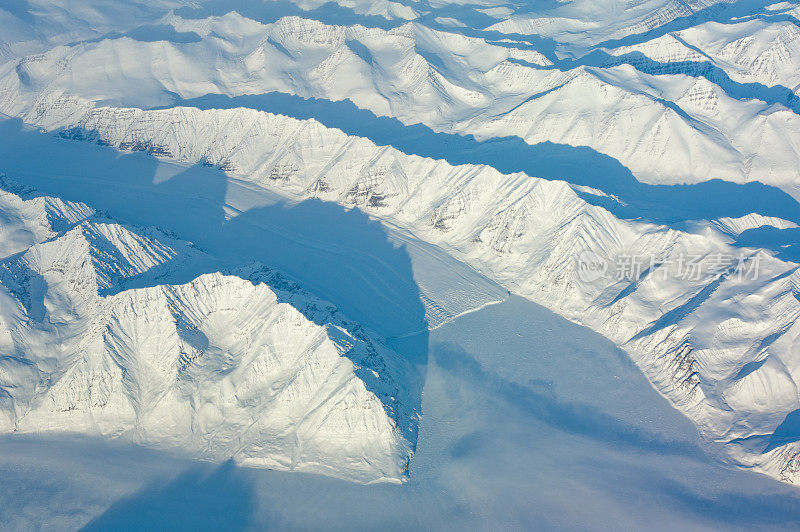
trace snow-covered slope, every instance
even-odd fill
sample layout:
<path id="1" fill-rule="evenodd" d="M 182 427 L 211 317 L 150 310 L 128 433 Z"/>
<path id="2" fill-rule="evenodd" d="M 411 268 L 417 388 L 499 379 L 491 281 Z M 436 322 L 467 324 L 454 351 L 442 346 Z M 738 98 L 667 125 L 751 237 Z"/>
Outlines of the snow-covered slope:
<path id="1" fill-rule="evenodd" d="M 199 249 L 154 230 L 136 230 L 99 217 L 89 207 L 48 197 L 22 198 L 9 192 L 1 192 L 3 257 L 0 267 L 0 376 L 0 428 L 5 431 L 26 432 L 58 431 L 126 437 L 150 445 L 184 449 L 210 459 L 234 458 L 239 463 L 280 469 L 311 471 L 363 481 L 400 480 L 406 475 L 408 458 L 415 442 L 418 411 L 411 401 L 410 370 L 401 358 L 363 328 L 339 318 L 334 306 L 319 301 L 264 267 L 252 266 L 235 274 L 206 273 L 181 284 L 169 284 L 170 278 L 188 267 L 209 260 Z"/>
<path id="2" fill-rule="evenodd" d="M 586 203 L 566 183 L 533 178 L 524 174 L 504 175 L 487 166 L 452 166 L 445 162 L 412 156 L 306 121 L 245 109 L 201 111 L 190 107 L 155 111 L 106 108 L 92 109 L 75 119 L 85 109 L 71 101 L 56 100 L 38 118 L 64 138 L 148 152 L 192 164 L 214 165 L 255 185 L 300 199 L 312 197 L 356 207 L 414 232 L 416 236 L 443 248 L 505 286 L 601 332 L 627 349 L 660 391 L 687 413 L 711 441 L 732 442 L 727 449 L 736 461 L 755 465 L 791 481 L 797 444 L 788 441 L 764 455 L 739 446 L 739 440 L 773 433 L 788 413 L 800 408 L 792 346 L 798 341 L 800 309 L 798 267 L 762 250 L 733 247 L 731 235 L 712 224 L 698 224 L 689 231 L 677 231 L 664 226 L 615 219 L 607 210 Z M 607 275 L 586 279 L 581 277 L 581 259 L 587 256 L 605 266 Z"/>
<path id="3" fill-rule="evenodd" d="M 659 62 L 661 52 L 646 55 L 626 49 L 602 56 L 571 60 L 549 59 L 537 52 L 410 23 L 391 29 L 331 25 L 291 16 L 266 25 L 233 12 L 220 17 L 192 20 L 169 14 L 159 23 L 178 33 L 195 35 L 193 39 L 171 38 L 166 34 L 159 40 L 137 40 L 127 36 L 77 44 L 9 61 L 0 70 L 1 112 L 14 115 L 29 113 L 43 94 L 64 92 L 106 104 L 147 107 L 171 104 L 176 96 L 187 100 L 210 94 L 237 96 L 279 92 L 338 101 L 347 99 L 376 115 L 395 117 L 405 124 L 422 123 L 440 132 L 470 134 L 479 139 L 515 136 L 532 145 L 547 142 L 590 147 L 622 162 L 643 182 L 672 184 L 701 182 L 716 178 L 741 183 L 754 180 L 783 187 L 798 198 L 795 170 L 800 162 L 799 151 L 793 140 L 800 132 L 797 96 L 780 82 L 794 83 L 783 74 L 755 86 L 706 59 Z M 799 41 L 788 39 L 780 46 L 793 51 Z M 760 53 L 754 51 L 746 61 L 761 65 Z M 657 51 L 669 46 L 650 41 Z"/>
<path id="4" fill-rule="evenodd" d="M 0 38 L 0 59 L 42 52 L 54 46 L 101 38 L 110 35 L 118 35 L 148 23 L 155 23 L 167 10 L 179 7 L 185 3 L 179 1 L 161 0 L 118 2 L 108 2 L 101 0 L 61 1 L 43 0 L 4 2 L 0 7 L 0 25 L 4 29 Z M 147 35 L 139 33 L 140 37 Z"/>
<path id="5" fill-rule="evenodd" d="M 391 312 L 375 312 L 375 336 L 406 336 L 498 299 L 496 287 L 470 270 L 600 332 L 626 350 L 656 388 L 695 422 L 710 445 L 734 462 L 791 482 L 800 482 L 799 410 L 800 280 L 797 249 L 800 190 L 797 4 L 757 2 L 551 2 L 526 7 L 497 1 L 459 6 L 440 4 L 275 2 L 259 6 L 207 2 L 183 7 L 154 5 L 137 27 L 119 21 L 117 31 L 71 39 L 31 17 L 32 36 L 11 36 L 0 69 L 0 112 L 43 130 L 49 141 L 79 147 L 87 158 L 114 149 L 220 170 L 226 183 L 243 183 L 248 194 L 223 198 L 226 219 L 251 210 L 245 195 L 273 194 L 292 201 L 316 199 L 376 217 L 408 247 L 429 246 L 469 265 L 440 272 L 415 265 L 412 301 L 396 301 L 376 288 L 380 303 L 414 318 L 393 329 Z M 95 275 L 100 294 L 77 303 L 62 293 L 57 312 L 84 312 L 105 325 L 118 299 L 137 297 L 158 301 L 153 312 L 167 312 L 196 327 L 192 300 L 217 301 L 218 292 L 250 289 L 239 277 L 204 271 L 172 281 L 111 288 L 121 254 L 111 253 Z M 352 447 L 341 469 L 335 456 L 318 461 L 335 474 L 398 478 L 406 439 L 413 448 L 418 387 L 406 369 L 388 371 L 404 394 L 403 409 L 390 407 L 399 397 L 374 383 L 358 361 L 351 373 L 378 397 L 389 424 L 411 432 L 404 441 L 367 422 L 383 465 L 352 465 Z M 98 195 L 100 190 L 150 185 L 125 183 L 126 175 L 103 175 L 97 163 L 62 171 L 23 148 L 37 133 L 19 133 L 4 120 L 9 139 L 0 168 L 36 185 L 74 184 L 70 200 L 91 192 L 99 208 L 125 210 Z M 96 230 L 90 223 L 74 233 L 34 222 L 6 228 L 9 271 L 37 261 L 43 247 Z M 350 285 L 328 293 L 310 266 L 301 265 L 291 272 L 318 292 L 355 301 Z M 59 202 L 60 218 L 73 225 L 84 207 L 53 198 L 25 201 Z M 185 226 L 167 221 L 167 228 L 186 241 Z M 209 237 L 207 254 L 220 254 L 224 246 Z M 19 312 L 50 312 L 28 301 Z M 266 319 L 267 303 L 247 311 Z M 133 251 L 147 265 L 153 249 Z M 183 338 L 179 324 L 163 333 Z M 43 290 L 26 285 L 10 295 Z M 221 351 L 228 340 L 213 338 Z"/>

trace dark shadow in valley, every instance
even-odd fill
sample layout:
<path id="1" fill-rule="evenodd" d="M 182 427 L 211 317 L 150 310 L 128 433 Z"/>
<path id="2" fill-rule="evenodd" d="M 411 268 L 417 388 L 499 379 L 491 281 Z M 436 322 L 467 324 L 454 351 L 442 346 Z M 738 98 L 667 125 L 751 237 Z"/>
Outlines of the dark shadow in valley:
<path id="1" fill-rule="evenodd" d="M 292 1 L 280 0 L 265 2 L 255 2 L 247 0 L 212 0 L 189 6 L 184 6 L 175 10 L 176 15 L 189 19 L 201 19 L 213 16 L 223 16 L 234 11 L 247 18 L 266 24 L 272 23 L 283 17 L 296 16 L 321 22 L 330 25 L 340 25 L 351 26 L 357 24 L 372 28 L 391 29 L 399 26 L 407 21 L 403 20 L 392 20 L 376 15 L 359 14 L 334 2 L 326 2 L 312 9 L 302 9 Z"/>
<path id="2" fill-rule="evenodd" d="M 659 504 L 683 515 L 691 516 L 695 524 L 706 523 L 714 529 L 742 529 L 746 527 L 792 529 L 800 519 L 800 496 L 788 486 L 770 485 L 766 478 L 752 478 L 760 475 L 737 472 L 731 479 L 742 484 L 731 483 L 726 477 L 732 476 L 733 471 L 716 471 L 714 476 L 697 483 L 697 471 L 690 471 L 685 480 L 654 468 L 626 463 L 617 468 L 605 468 L 602 472 L 604 483 L 628 487 L 638 485 L 639 492 L 657 494 Z"/>
<path id="3" fill-rule="evenodd" d="M 487 29 L 501 20 L 484 14 L 468 7 L 451 8 L 447 6 L 440 6 L 421 16 L 419 20 L 430 27 L 441 31 L 459 33 L 466 36 L 481 39 L 497 46 L 537 51 L 557 65 L 565 61 L 573 61 L 580 62 L 587 55 L 572 51 L 573 45 L 559 42 L 555 38 L 540 35 L 535 33 L 525 34 Z M 590 54 L 599 49 L 612 49 L 624 46 L 632 46 L 653 40 L 670 33 L 678 32 L 710 21 L 722 24 L 736 24 L 749 20 L 758 19 L 773 23 L 788 22 L 800 27 L 800 21 L 791 14 L 791 6 L 775 9 L 765 13 L 765 7 L 775 3 L 768 0 L 740 0 L 732 3 L 717 3 L 649 29 L 643 32 L 610 39 L 592 45 L 586 52 Z M 544 17 L 559 16 L 557 9 L 564 4 L 548 0 L 516 6 L 515 14 L 537 14 Z M 467 24 L 463 26 L 444 24 L 437 19 L 442 16 L 453 18 Z"/>
<path id="4" fill-rule="evenodd" d="M 116 39 L 127 37 L 142 42 L 151 42 L 164 41 L 179 44 L 187 44 L 199 42 L 203 39 L 195 32 L 182 32 L 176 31 L 174 27 L 164 24 L 148 24 L 142 25 L 123 33 L 114 31 L 98 37 L 81 41 L 83 43 L 88 43 L 99 42 L 108 39 Z"/>
<path id="5" fill-rule="evenodd" d="M 560 401 L 553 392 L 536 389 L 513 382 L 485 369 L 477 359 L 456 344 L 437 344 L 432 347 L 431 356 L 437 365 L 452 375 L 471 383 L 477 389 L 486 390 L 506 404 L 523 411 L 526 415 L 555 429 L 570 434 L 585 437 L 618 448 L 630 448 L 662 455 L 674 455 L 696 459 L 705 459 L 705 454 L 698 446 L 686 441 L 668 439 L 617 419 L 588 403 L 571 403 Z"/>
<path id="6" fill-rule="evenodd" d="M 236 468 L 231 460 L 219 466 L 199 465 L 165 483 L 155 481 L 138 492 L 114 503 L 102 514 L 86 525 L 84 530 L 244 530 L 251 526 L 251 520 L 256 508 L 256 498 L 250 480 L 246 478 L 245 471 Z"/>
<path id="7" fill-rule="evenodd" d="M 778 257 L 784 260 L 800 263 L 800 228 L 791 228 L 781 229 L 768 225 L 762 227 L 749 229 L 738 235 L 735 245 L 741 247 L 765 247 L 774 251 Z"/>
<path id="8" fill-rule="evenodd" d="M 800 409 L 788 413 L 784 419 L 769 438 L 769 442 L 762 452 L 766 453 L 778 447 L 794 442 L 800 441 Z"/>
<path id="9" fill-rule="evenodd" d="M 800 98 L 790 88 L 780 85 L 769 86 L 756 82 L 736 82 L 723 69 L 709 61 L 686 61 L 660 62 L 652 59 L 637 51 L 616 56 L 611 55 L 604 51 L 596 50 L 578 59 L 554 60 L 554 65 L 546 67 L 534 66 L 542 70 L 555 69 L 567 71 L 584 66 L 607 68 L 623 65 L 629 65 L 646 74 L 658 76 L 680 74 L 696 78 L 704 78 L 720 87 L 730 97 L 741 100 L 756 99 L 764 102 L 769 105 L 780 104 L 796 114 L 800 114 Z"/>
<path id="10" fill-rule="evenodd" d="M 775 3 L 770 0 L 740 0 L 732 3 L 717 3 L 693 12 L 689 15 L 677 18 L 667 23 L 641 33 L 628 35 L 620 38 L 607 40 L 598 44 L 597 47 L 612 48 L 636 45 L 660 37 L 669 33 L 676 32 L 690 28 L 706 22 L 715 22 L 721 24 L 735 24 L 751 19 L 760 19 L 775 22 L 787 21 L 798 26 L 798 20 L 788 12 L 791 8 L 780 9 L 768 14 L 758 12 L 764 11 L 765 7 Z"/>
<path id="11" fill-rule="evenodd" d="M 192 242 L 201 253 L 191 252 L 189 257 L 175 256 L 166 264 L 102 293 L 111 294 L 120 289 L 186 283 L 203 274 L 224 271 L 253 281 L 268 281 L 277 277 L 252 277 L 254 263 L 279 271 L 284 285 L 273 288 L 286 291 L 295 283 L 319 299 L 332 303 L 356 330 L 362 325 L 384 338 L 415 333 L 400 351 L 401 367 L 393 376 L 397 390 L 379 389 L 371 370 L 381 370 L 380 360 L 365 366 L 364 360 L 353 361 L 366 386 L 384 399 L 390 396 L 403 404 L 412 445 L 416 440 L 417 413 L 421 411 L 421 395 L 428 350 L 427 319 L 407 248 L 393 244 L 382 224 L 356 208 L 347 209 L 334 203 L 311 199 L 294 204 L 268 191 L 249 190 L 237 185 L 236 195 L 253 206 L 239 212 L 226 204 L 230 183 L 223 171 L 200 164 L 189 167 L 162 163 L 147 153 L 129 153 L 84 141 L 68 140 L 24 128 L 18 120 L 0 121 L 0 135 L 6 142 L 0 148 L 0 171 L 6 171 L 10 179 L 37 189 L 37 195 L 52 194 L 68 200 L 84 202 L 112 220 L 141 228 L 155 227 L 180 240 Z M 311 306 L 297 309 L 319 324 L 328 314 Z M 13 172 L 18 163 L 19 175 Z"/>
<path id="12" fill-rule="evenodd" d="M 318 99 L 306 99 L 282 92 L 234 97 L 210 95 L 194 99 L 175 101 L 177 105 L 193 106 L 201 109 L 245 107 L 302 119 L 314 118 L 326 126 L 339 129 L 349 134 L 368 138 L 377 145 L 388 145 L 406 153 L 445 160 L 452 164 L 487 164 L 504 173 L 524 172 L 529 175 L 550 180 L 563 180 L 573 185 L 593 187 L 618 198 L 577 191 L 586 202 L 604 207 L 623 219 L 639 219 L 683 229 L 686 220 L 738 217 L 754 212 L 800 223 L 800 205 L 789 195 L 778 188 L 754 182 L 741 185 L 717 179 L 690 185 L 652 185 L 639 182 L 628 168 L 615 159 L 587 147 L 578 147 L 548 142 L 530 145 L 517 136 L 478 141 L 471 135 L 439 133 L 422 124 L 406 125 L 394 118 L 379 117 L 367 110 L 360 109 L 348 100 L 336 102 Z"/>
<path id="13" fill-rule="evenodd" d="M 559 45 L 555 40 L 535 35 L 504 34 L 482 29 L 498 21 L 469 5 L 443 5 L 421 14 L 417 21 L 439 31 L 454 32 L 485 40 L 496 46 L 535 50 L 548 58 L 554 64 L 544 66 L 511 57 L 509 61 L 544 70 L 553 69 L 568 71 L 583 66 L 607 68 L 625 64 L 651 75 L 682 74 L 693 77 L 703 77 L 722 88 L 729 96 L 739 99 L 758 99 L 766 103 L 783 105 L 796 114 L 800 114 L 800 98 L 789 88 L 781 85 L 769 86 L 756 82 L 736 82 L 723 69 L 709 61 L 679 61 L 663 63 L 652 59 L 638 51 L 614 56 L 598 47 L 579 57 L 559 57 L 555 52 Z M 175 12 L 190 19 L 224 15 L 233 12 L 263 23 L 272 23 L 285 16 L 297 16 L 331 25 L 335 24 L 351 26 L 356 24 L 388 30 L 401 25 L 403 20 L 391 20 L 378 16 L 360 14 L 331 2 L 309 10 L 303 10 L 293 3 L 283 0 L 262 4 L 257 3 L 215 0 L 198 6 L 185 6 Z M 112 32 L 84 42 L 96 42 L 101 40 L 128 37 L 144 42 L 159 41 L 187 44 L 202 41 L 201 37 L 193 32 L 178 32 L 171 26 L 164 24 L 144 24 L 124 33 Z M 700 20 L 710 12 L 726 12 L 718 6 L 713 6 L 696 17 L 685 17 L 666 24 L 671 27 L 685 20 Z M 437 68 L 438 56 L 418 47 L 416 51 Z M 797 24 L 797 19 L 787 14 L 761 15 L 775 21 L 790 21 Z M 442 17 L 467 22 L 466 27 L 457 27 L 441 24 Z M 538 13 L 560 6 L 557 1 L 548 0 L 549 7 L 543 2 L 535 8 Z M 517 12 L 522 13 L 535 9 L 522 7 Z M 348 45 L 359 45 L 358 41 L 349 41 Z M 760 1 L 756 7 L 763 8 L 764 4 Z M 653 30 L 661 35 L 661 27 Z M 282 47 L 270 39 L 272 45 Z M 511 36 L 517 41 L 508 41 Z M 465 77 L 462 82 L 470 83 Z"/>
<path id="14" fill-rule="evenodd" d="M 0 4 L 0 9 L 4 10 L 23 22 L 27 24 L 33 24 L 35 20 L 35 16 L 31 11 L 31 4 L 26 0 L 3 0 L 2 4 Z"/>

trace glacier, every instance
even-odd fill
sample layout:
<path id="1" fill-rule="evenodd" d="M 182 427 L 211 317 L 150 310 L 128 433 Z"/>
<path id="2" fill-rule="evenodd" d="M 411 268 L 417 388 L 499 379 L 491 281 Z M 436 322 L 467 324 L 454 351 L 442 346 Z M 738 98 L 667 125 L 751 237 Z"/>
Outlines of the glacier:
<path id="1" fill-rule="evenodd" d="M 32 0 L 0 6 L 0 178 L 0 416 L 1 444 L 25 460 L 24 446 L 68 445 L 112 454 L 116 448 L 166 464 L 177 457 L 229 464 L 196 466 L 224 483 L 242 476 L 261 499 L 285 505 L 283 525 L 318 528 L 324 524 L 294 510 L 297 494 L 312 485 L 329 500 L 372 497 L 380 511 L 349 515 L 368 529 L 398 518 L 384 507 L 394 498 L 413 508 L 437 483 L 458 500 L 425 507 L 418 527 L 469 526 L 455 508 L 476 505 L 475 524 L 594 528 L 582 513 L 565 518 L 566 490 L 591 483 L 614 462 L 653 471 L 660 483 L 642 483 L 632 472 L 618 481 L 672 501 L 664 521 L 678 525 L 675 510 L 701 529 L 758 523 L 756 493 L 763 488 L 778 499 L 760 499 L 778 524 L 791 521 L 792 489 L 754 480 L 753 472 L 789 484 L 800 484 L 800 365 L 800 190 L 798 149 L 800 8 L 795 2 L 661 0 L 516 3 L 493 0 L 470 3 L 342 0 L 68 2 Z M 642 515 L 595 491 L 590 496 L 617 523 L 642 524 Z M 510 455 L 559 488 L 552 501 L 504 462 Z M 100 528 L 131 518 L 120 499 L 93 523 Z M 712 502 L 727 498 L 746 501 L 741 523 L 729 519 L 734 507 Z M 696 486 L 724 478 L 728 488 L 703 498 Z M 540 503 L 510 497 L 512 486 L 528 486 Z M 552 446 L 536 445 L 525 422 L 553 438 Z M 464 475 L 480 479 L 475 492 L 453 490 Z M 492 467 L 509 483 L 490 497 Z M 281 497 L 264 493 L 277 486 L 296 485 Z M 585 344 L 559 344 L 562 335 L 578 335 Z M 579 457 L 598 454 L 595 472 Z M 141 488 L 143 476 L 117 483 Z M 494 422 L 481 401 L 498 406 Z M 744 493 L 736 479 L 760 486 Z M 90 511 L 71 525 L 99 516 Z M 687 256 L 698 269 L 687 276 Z"/>

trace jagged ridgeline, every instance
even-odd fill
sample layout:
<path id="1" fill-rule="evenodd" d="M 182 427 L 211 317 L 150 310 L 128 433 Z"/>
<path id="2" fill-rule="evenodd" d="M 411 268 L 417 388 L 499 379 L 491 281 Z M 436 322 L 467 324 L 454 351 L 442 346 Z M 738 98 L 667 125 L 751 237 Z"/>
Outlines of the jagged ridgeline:
<path id="1" fill-rule="evenodd" d="M 371 331 L 342 316 L 335 305 L 318 299 L 277 272 L 256 264 L 230 269 L 195 246 L 154 229 L 122 225 L 86 205 L 41 195 L 4 181 L 0 204 L 4 217 L 0 227 L 0 352 L 0 430 L 19 432 L 77 432 L 92 435 L 118 436 L 152 446 L 183 449 L 210 460 L 232 459 L 245 465 L 322 473 L 364 482 L 402 480 L 408 475 L 408 462 L 416 442 L 420 386 L 412 366 Z"/>
<path id="2" fill-rule="evenodd" d="M 707 443 L 729 461 L 788 482 L 800 482 L 800 432 L 797 428 L 800 330 L 799 123 L 800 37 L 797 5 L 790 3 L 645 0 L 621 4 L 612 1 L 460 6 L 355 1 L 330 11 L 285 1 L 276 6 L 162 3 L 130 7 L 141 18 L 121 23 L 88 9 L 71 28 L 54 15 L 46 27 L 25 26 L 33 14 L 22 12 L 20 32 L 0 41 L 0 112 L 4 113 L 0 168 L 61 192 L 48 197 L 10 190 L 4 195 L 9 227 L 2 234 L 6 372 L 5 427 L 49 427 L 45 412 L 60 412 L 53 428 L 80 427 L 114 435 L 135 425 L 142 441 L 175 444 L 274 467 L 314 470 L 361 480 L 403 478 L 416 439 L 422 379 L 389 345 L 503 298 L 508 289 L 601 333 L 626 351 L 655 387 L 696 424 Z M 203 252 L 178 238 L 181 229 L 227 227 L 266 195 L 333 210 L 398 237 L 387 253 L 372 256 L 400 275 L 348 283 L 324 274 L 325 264 L 307 260 L 308 279 L 320 281 L 301 297 L 276 277 L 238 264 L 197 269 L 192 264 L 219 261 L 221 246 Z M 178 197 L 204 215 L 188 221 L 163 216 L 144 199 L 127 206 L 103 196 L 106 189 L 165 193 L 164 210 Z M 211 210 L 198 182 L 179 189 L 165 168 L 216 170 Z M 77 201 L 78 192 L 92 195 L 99 208 L 137 214 L 141 227 L 164 220 L 162 234 L 99 217 Z M 317 245 L 345 263 L 354 254 L 328 242 L 335 225 L 312 219 Z M 227 387 L 249 371 L 262 372 L 263 395 L 231 394 Z M 610 269 L 589 281 L 581 277 L 581 256 Z M 293 322 L 302 341 L 287 352 L 278 340 Z M 700 260 L 717 266 L 686 276 L 686 257 Z M 299 210 L 262 217 L 282 230 Z M 108 403 L 121 411 L 118 424 L 100 414 Z M 625 258 L 645 261 L 643 267 L 615 272 Z M 335 294 L 313 305 L 311 293 Z M 335 303 L 349 312 L 324 310 Z M 147 169 L 132 176 L 124 168 Z"/>

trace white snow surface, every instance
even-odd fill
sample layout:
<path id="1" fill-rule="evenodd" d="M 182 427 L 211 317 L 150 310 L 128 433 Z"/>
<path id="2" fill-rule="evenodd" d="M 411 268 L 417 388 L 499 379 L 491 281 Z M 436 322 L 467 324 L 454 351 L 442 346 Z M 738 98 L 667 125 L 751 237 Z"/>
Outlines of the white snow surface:
<path id="1" fill-rule="evenodd" d="M 728 467 L 700 452 L 698 437 L 690 422 L 659 396 L 625 354 L 593 331 L 572 323 L 517 295 L 506 301 L 456 319 L 431 332 L 420 436 L 407 483 L 364 485 L 328 477 L 191 462 L 184 457 L 86 437 L 16 435 L 0 437 L 0 473 L 7 488 L 0 492 L 0 526 L 7 528 L 77 529 L 86 525 L 88 530 L 173 528 L 280 529 L 381 529 L 386 528 L 456 530 L 536 529 L 547 530 L 607 530 L 614 527 L 655 530 L 792 530 L 800 515 L 797 489 L 755 473 Z"/>
<path id="2" fill-rule="evenodd" d="M 156 447 L 181 449 L 211 460 L 232 458 L 238 463 L 277 469 L 317 472 L 364 482 L 403 480 L 416 434 L 418 409 L 405 394 L 415 386 L 405 362 L 368 331 L 340 317 L 334 305 L 318 300 L 268 269 L 253 265 L 231 274 L 217 272 L 201 274 L 182 284 L 168 284 L 171 278 L 210 259 L 197 248 L 154 230 L 136 230 L 99 217 L 88 206 L 40 196 L 27 200 L 7 191 L 0 192 L 4 246 L 0 272 L 0 333 L 2 402 L 0 406 L 0 430 L 21 433 L 67 432 L 120 437 Z"/>
<path id="3" fill-rule="evenodd" d="M 402 479 L 414 446 L 427 342 L 400 349 L 402 342 L 505 298 L 507 289 L 602 334 L 626 351 L 656 389 L 697 425 L 706 449 L 720 458 L 787 482 L 800 483 L 800 276 L 798 251 L 800 136 L 798 5 L 790 2 L 574 1 L 520 7 L 497 0 L 478 4 L 369 2 L 151 3 L 110 9 L 69 4 L 57 17 L 49 1 L 1 11 L 0 26 L 21 28 L 3 37 L 0 71 L 0 172 L 41 194 L 5 192 L 0 247 L 4 251 L 3 333 L 6 430 L 75 430 L 109 435 L 127 433 L 145 443 L 186 448 L 213 459 L 232 455 L 243 463 L 311 471 L 363 481 Z M 263 348 L 275 353 L 276 364 L 294 375 L 313 374 L 290 400 L 254 405 L 233 393 Z M 335 304 L 339 322 L 308 318 L 307 303 L 283 302 L 274 288 L 239 270 L 255 260 L 300 282 L 306 296 Z M 581 279 L 578 259 L 586 253 L 612 268 L 621 256 L 650 258 L 634 275 Z M 342 336 L 353 338 L 355 326 L 381 351 L 373 365 L 343 357 Z M 217 268 L 165 267 L 169 275 L 119 283 L 200 252 Z M 695 276 L 680 275 L 685 256 L 699 257 L 706 267 Z M 294 333 L 261 330 L 254 323 L 298 323 Z M 272 375 L 254 385 L 280 397 L 280 379 Z M 169 235 L 185 252 L 147 234 L 151 225 Z M 298 341 L 283 352 L 269 334 Z M 112 221 L 89 221 L 96 208 Z"/>
<path id="4" fill-rule="evenodd" d="M 515 136 L 534 146 L 545 142 L 589 147 L 624 164 L 643 182 L 669 184 L 695 183 L 718 179 L 741 183 L 757 181 L 780 187 L 800 199 L 796 181 L 800 152 L 794 140 L 800 136 L 800 105 L 793 61 L 800 41 L 796 25 L 759 19 L 734 33 L 726 25 L 707 23 L 694 28 L 699 36 L 675 33 L 639 44 L 606 51 L 606 46 L 576 58 L 559 58 L 522 41 L 510 42 L 459 33 L 456 26 L 430 27 L 415 20 L 387 29 L 356 24 L 344 26 L 289 15 L 265 24 L 234 11 L 206 18 L 185 18 L 173 12 L 137 31 L 148 38 L 122 35 L 58 46 L 43 52 L 11 59 L 0 69 L 0 111 L 14 116 L 34 112 L 43 96 L 65 93 L 103 104 L 148 107 L 214 94 L 236 97 L 276 92 L 335 101 L 348 100 L 378 116 L 394 117 L 404 124 L 423 124 L 438 132 L 474 135 L 479 140 Z M 715 40 L 708 56 L 695 52 L 711 36 Z M 643 27 L 671 20 L 658 18 Z M 631 20 L 617 18 L 619 24 L 630 24 Z M 647 3 L 637 6 L 650 14 Z"/>

